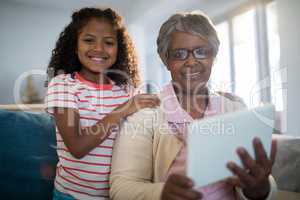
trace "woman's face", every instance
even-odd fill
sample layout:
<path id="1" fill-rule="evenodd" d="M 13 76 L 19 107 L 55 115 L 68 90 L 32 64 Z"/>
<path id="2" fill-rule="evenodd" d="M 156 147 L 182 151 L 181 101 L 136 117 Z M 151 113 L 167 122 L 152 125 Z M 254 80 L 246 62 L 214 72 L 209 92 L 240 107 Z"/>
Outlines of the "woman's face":
<path id="1" fill-rule="evenodd" d="M 104 20 L 97 19 L 93 17 L 80 31 L 78 37 L 77 46 L 77 50 L 76 52 L 84 70 L 91 73 L 101 73 L 105 70 L 109 68 L 116 62 L 118 49 L 117 36 L 116 32 L 111 24 Z"/>
<path id="2" fill-rule="evenodd" d="M 167 63 L 167 67 L 171 74 L 172 80 L 176 85 L 177 87 L 176 89 L 185 94 L 197 94 L 201 92 L 205 87 L 209 79 L 211 72 L 211 68 L 213 64 L 213 57 L 211 53 L 211 48 L 206 40 L 204 40 L 198 36 L 189 33 L 183 32 L 177 32 L 172 33 L 168 53 Z M 184 60 L 182 54 L 187 52 L 188 49 L 188 54 Z M 199 57 L 195 59 L 194 55 Z"/>

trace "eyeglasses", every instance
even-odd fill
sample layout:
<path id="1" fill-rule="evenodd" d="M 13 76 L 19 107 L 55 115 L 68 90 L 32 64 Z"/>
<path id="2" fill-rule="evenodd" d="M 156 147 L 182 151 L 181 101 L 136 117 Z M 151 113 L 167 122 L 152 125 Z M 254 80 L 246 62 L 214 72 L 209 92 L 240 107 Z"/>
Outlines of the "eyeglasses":
<path id="1" fill-rule="evenodd" d="M 186 60 L 191 52 L 193 56 L 193 57 L 198 60 L 201 60 L 209 58 L 212 56 L 212 48 L 204 47 L 198 47 L 196 48 L 191 50 L 182 48 L 183 49 L 177 49 L 169 50 L 168 53 L 168 59 L 177 60 Z"/>

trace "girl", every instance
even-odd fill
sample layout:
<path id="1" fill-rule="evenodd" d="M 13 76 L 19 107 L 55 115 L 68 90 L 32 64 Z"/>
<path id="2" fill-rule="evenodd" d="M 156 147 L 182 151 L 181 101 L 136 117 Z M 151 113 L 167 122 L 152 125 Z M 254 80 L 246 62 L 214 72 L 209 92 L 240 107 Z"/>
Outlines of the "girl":
<path id="1" fill-rule="evenodd" d="M 48 67 L 48 73 L 56 76 L 49 82 L 46 100 L 46 111 L 54 116 L 56 124 L 57 151 L 59 159 L 55 182 L 54 199 L 83 199 L 88 200 L 109 198 L 109 178 L 113 143 L 121 120 L 142 108 L 158 106 L 159 102 L 157 96 L 146 94 L 139 94 L 128 100 L 131 95 L 130 88 L 137 87 L 139 79 L 136 57 L 132 43 L 119 15 L 111 9 L 84 8 L 73 13 L 71 23 L 65 27 L 57 42 Z"/>

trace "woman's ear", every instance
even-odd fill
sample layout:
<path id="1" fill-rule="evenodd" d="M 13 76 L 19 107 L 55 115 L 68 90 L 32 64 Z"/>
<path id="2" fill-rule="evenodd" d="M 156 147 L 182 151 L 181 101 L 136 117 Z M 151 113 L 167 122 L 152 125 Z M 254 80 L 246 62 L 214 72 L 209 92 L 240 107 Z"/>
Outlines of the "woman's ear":
<path id="1" fill-rule="evenodd" d="M 166 67 L 168 71 L 170 71 L 170 67 L 167 60 L 167 56 L 163 57 L 165 56 L 160 56 L 163 63 Z"/>
<path id="2" fill-rule="evenodd" d="M 213 67 L 217 61 L 217 57 L 215 57 L 213 58 L 212 67 Z"/>
<path id="3" fill-rule="evenodd" d="M 169 65 L 166 65 L 167 70 L 170 71 L 170 69 Z"/>

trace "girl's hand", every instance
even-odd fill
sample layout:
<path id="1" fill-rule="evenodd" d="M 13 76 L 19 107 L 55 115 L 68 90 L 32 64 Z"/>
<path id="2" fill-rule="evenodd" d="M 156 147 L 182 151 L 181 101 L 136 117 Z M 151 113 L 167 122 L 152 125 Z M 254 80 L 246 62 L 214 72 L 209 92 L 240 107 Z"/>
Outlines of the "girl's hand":
<path id="1" fill-rule="evenodd" d="M 270 186 L 268 177 L 271 174 L 272 166 L 275 160 L 276 150 L 276 142 L 274 139 L 272 142 L 271 153 L 270 160 L 265 151 L 261 142 L 257 137 L 253 141 L 253 145 L 255 153 L 255 161 L 244 148 L 238 148 L 237 152 L 243 164 L 244 168 L 239 167 L 238 165 L 230 161 L 227 166 L 232 172 L 237 177 L 232 177 L 228 179 L 229 183 L 235 186 L 241 187 L 245 196 L 251 199 L 265 199 L 268 195 L 270 191 Z"/>
<path id="2" fill-rule="evenodd" d="M 202 198 L 202 194 L 199 192 L 193 189 L 194 184 L 192 180 L 186 176 L 177 174 L 171 174 L 168 178 L 164 186 L 161 197 L 162 200 L 198 200 Z"/>
<path id="3" fill-rule="evenodd" d="M 153 108 L 160 105 L 160 101 L 157 95 L 153 94 L 137 94 L 116 109 L 115 112 L 121 112 L 124 118 L 136 112 L 141 109 L 146 108 Z"/>

